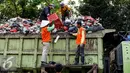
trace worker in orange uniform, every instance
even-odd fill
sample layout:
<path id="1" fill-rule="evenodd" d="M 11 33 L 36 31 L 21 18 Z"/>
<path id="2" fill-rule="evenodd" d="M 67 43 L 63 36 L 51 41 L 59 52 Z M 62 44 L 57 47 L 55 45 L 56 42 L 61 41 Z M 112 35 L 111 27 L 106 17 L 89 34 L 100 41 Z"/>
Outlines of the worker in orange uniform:
<path id="1" fill-rule="evenodd" d="M 46 62 L 48 53 L 51 40 L 51 31 L 55 28 L 54 21 L 52 21 L 52 26 L 51 23 L 48 22 L 50 21 L 42 21 L 45 22 L 41 29 L 41 33 L 42 39 L 43 49 L 41 61 L 41 66 L 45 66 L 44 65 L 48 63 Z M 45 25 L 45 23 L 46 23 L 46 24 Z"/>
<path id="2" fill-rule="evenodd" d="M 61 12 L 62 16 L 62 21 L 64 22 L 67 16 L 68 19 L 69 17 L 70 8 L 66 5 L 64 3 L 60 3 L 60 7 L 61 6 L 59 10 Z"/>
<path id="3" fill-rule="evenodd" d="M 78 32 L 77 33 L 73 33 L 72 35 L 77 36 L 76 43 L 78 45 L 77 48 L 75 60 L 75 63 L 73 64 L 78 65 L 79 63 L 79 56 L 81 56 L 81 61 L 83 66 L 84 62 L 84 49 L 86 42 L 86 34 L 85 30 L 82 26 L 82 23 L 81 22 L 77 22 Z"/>

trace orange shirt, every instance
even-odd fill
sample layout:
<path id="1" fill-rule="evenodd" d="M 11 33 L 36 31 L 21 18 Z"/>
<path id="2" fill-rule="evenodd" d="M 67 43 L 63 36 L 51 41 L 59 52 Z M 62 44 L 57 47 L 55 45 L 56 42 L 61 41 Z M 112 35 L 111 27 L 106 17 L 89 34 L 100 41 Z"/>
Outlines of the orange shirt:
<path id="1" fill-rule="evenodd" d="M 51 40 L 51 34 L 47 29 L 47 25 L 45 28 L 44 26 L 41 30 L 42 42 L 50 42 Z"/>
<path id="2" fill-rule="evenodd" d="M 86 44 L 86 33 L 84 28 L 82 27 L 78 29 L 76 42 L 77 45 L 84 44 Z M 83 31 L 84 33 L 85 34 L 82 33 Z M 83 40 L 83 44 L 82 42 Z"/>

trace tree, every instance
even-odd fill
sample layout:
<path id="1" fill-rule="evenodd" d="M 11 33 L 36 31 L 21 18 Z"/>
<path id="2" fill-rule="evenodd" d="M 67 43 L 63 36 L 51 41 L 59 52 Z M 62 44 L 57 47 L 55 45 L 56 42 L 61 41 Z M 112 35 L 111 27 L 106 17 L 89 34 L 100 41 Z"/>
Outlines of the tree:
<path id="1" fill-rule="evenodd" d="M 130 22 L 130 9 L 129 11 L 130 4 L 130 0 L 84 0 L 83 2 L 86 4 L 82 4 L 79 9 L 80 13 L 83 15 L 90 15 L 95 18 L 99 17 L 102 18 L 101 22 L 105 28 L 109 28 L 110 30 L 110 28 L 118 30 L 123 30 L 127 31 L 127 29 L 130 29 L 129 24 L 130 24 L 129 20 Z"/>
<path id="2" fill-rule="evenodd" d="M 59 10 L 59 4 L 61 0 L 0 0 L 0 18 L 2 19 L 6 19 L 4 18 L 8 19 L 13 17 L 20 16 L 24 18 L 32 18 L 30 19 L 35 18 L 37 18 L 40 13 L 40 12 L 42 8 L 41 9 L 37 9 L 39 8 L 36 6 L 41 5 L 44 7 L 52 3 L 53 4 L 55 4 L 55 10 L 54 8 L 53 12 L 57 11 L 58 8 Z"/>

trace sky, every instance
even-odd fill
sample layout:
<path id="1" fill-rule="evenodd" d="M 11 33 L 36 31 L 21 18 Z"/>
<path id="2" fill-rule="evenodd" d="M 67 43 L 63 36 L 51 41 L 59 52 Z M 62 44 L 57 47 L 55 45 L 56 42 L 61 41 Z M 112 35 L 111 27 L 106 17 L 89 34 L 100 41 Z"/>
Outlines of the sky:
<path id="1" fill-rule="evenodd" d="M 69 0 L 65 0 L 63 1 L 66 5 L 67 4 Z"/>
<path id="2" fill-rule="evenodd" d="M 70 1 L 75 1 L 76 5 L 79 5 L 78 0 L 72 0 Z M 67 2 L 71 0 L 63 0 L 63 1 L 65 4 L 69 3 Z"/>

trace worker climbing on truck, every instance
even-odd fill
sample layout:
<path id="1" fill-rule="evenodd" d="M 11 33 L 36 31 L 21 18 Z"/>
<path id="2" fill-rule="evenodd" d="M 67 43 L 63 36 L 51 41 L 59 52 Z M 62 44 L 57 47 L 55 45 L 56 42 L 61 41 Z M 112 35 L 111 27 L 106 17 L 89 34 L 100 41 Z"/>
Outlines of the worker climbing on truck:
<path id="1" fill-rule="evenodd" d="M 78 32 L 76 33 L 72 33 L 72 35 L 77 36 L 76 42 L 77 46 L 76 56 L 75 59 L 75 63 L 73 64 L 78 65 L 79 63 L 79 56 L 81 56 L 81 61 L 83 66 L 84 62 L 84 49 L 86 42 L 86 34 L 85 30 L 82 26 L 82 24 L 79 20 L 79 22 L 77 22 Z"/>
<path id="2" fill-rule="evenodd" d="M 41 66 L 43 66 L 48 63 L 46 62 L 48 53 L 51 40 L 51 32 L 55 27 L 54 22 L 53 20 L 50 24 L 49 21 L 44 21 L 43 25 L 42 23 L 41 25 L 42 29 L 41 27 L 41 35 L 42 39 L 43 49 L 41 61 Z M 52 24 L 52 25 L 51 26 L 51 24 Z"/>
<path id="3" fill-rule="evenodd" d="M 70 8 L 62 2 L 61 1 L 60 6 L 61 6 L 59 10 L 60 14 L 61 12 L 62 18 L 63 23 L 67 17 L 68 18 L 69 18 L 70 12 Z"/>
<path id="4" fill-rule="evenodd" d="M 50 5 L 44 8 L 41 13 L 39 17 L 40 21 L 44 20 L 48 20 L 47 17 L 48 16 L 50 15 L 51 9 L 55 8 L 54 7 L 54 4 L 50 4 Z"/>

